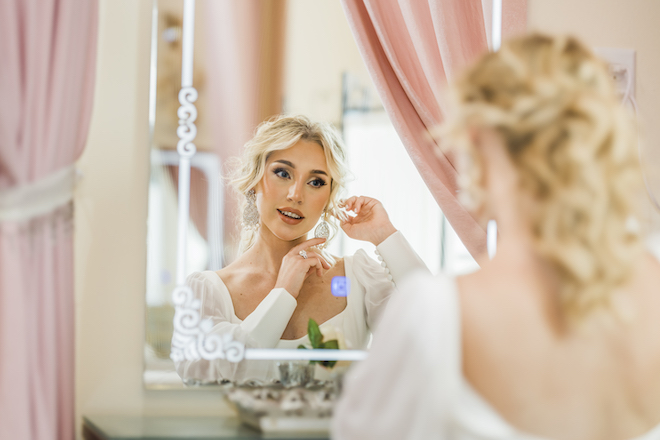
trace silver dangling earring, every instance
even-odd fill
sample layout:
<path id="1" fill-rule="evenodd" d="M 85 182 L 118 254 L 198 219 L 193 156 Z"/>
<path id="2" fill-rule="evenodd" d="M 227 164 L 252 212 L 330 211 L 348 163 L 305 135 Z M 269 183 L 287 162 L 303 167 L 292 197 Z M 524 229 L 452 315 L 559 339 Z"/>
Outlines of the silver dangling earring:
<path id="1" fill-rule="evenodd" d="M 328 239 L 330 235 L 330 228 L 328 223 L 326 220 L 327 216 L 327 212 L 323 212 L 323 220 L 316 227 L 314 231 L 314 238 L 323 238 Z"/>
<path id="2" fill-rule="evenodd" d="M 250 230 L 254 230 L 258 229 L 260 221 L 260 216 L 258 210 L 256 206 L 256 194 L 253 188 L 245 193 L 247 204 L 243 211 L 242 228 Z"/>

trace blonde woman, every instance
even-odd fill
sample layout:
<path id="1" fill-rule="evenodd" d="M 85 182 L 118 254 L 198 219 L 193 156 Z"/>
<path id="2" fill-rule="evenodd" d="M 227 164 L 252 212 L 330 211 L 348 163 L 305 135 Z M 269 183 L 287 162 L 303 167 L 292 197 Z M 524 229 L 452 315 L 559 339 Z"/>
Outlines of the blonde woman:
<path id="1" fill-rule="evenodd" d="M 419 276 L 399 288 L 382 320 L 368 359 L 351 372 L 344 385 L 345 394 L 335 413 L 334 437 L 338 439 L 507 439 L 619 440 L 660 438 L 660 263 L 643 248 L 635 201 L 639 199 L 640 174 L 634 130 L 628 115 L 620 106 L 605 64 L 574 38 L 556 38 L 537 34 L 508 41 L 498 52 L 485 55 L 455 83 L 456 113 L 444 129 L 446 143 L 454 145 L 456 158 L 460 164 L 464 199 L 482 221 L 496 219 L 500 233 L 496 256 L 476 273 L 456 278 Z"/>
<path id="2" fill-rule="evenodd" d="M 242 161 L 237 167 L 234 186 L 244 199 L 240 257 L 222 270 L 193 273 L 188 279 L 188 283 L 200 300 L 203 318 L 212 318 L 214 333 L 228 335 L 252 348 L 296 348 L 300 345 L 310 345 L 307 333 L 309 319 L 313 318 L 320 326 L 322 332 L 335 334 L 346 348 L 365 349 L 372 329 L 389 298 L 393 284 L 407 273 L 426 266 L 392 224 L 380 202 L 370 197 L 352 197 L 345 201 L 339 199 L 347 174 L 345 150 L 339 137 L 329 125 L 313 122 L 303 116 L 281 116 L 259 126 L 253 139 L 246 144 Z M 272 363 L 252 361 L 235 364 L 220 360 L 212 361 L 179 361 L 177 370 L 184 381 L 209 383 L 222 380 L 273 379 L 277 377 Z M 352 256 L 335 259 L 322 249 L 336 227 L 335 222 L 339 224 L 349 237 L 375 244 L 381 264 L 360 251 Z M 331 280 L 336 276 L 346 276 L 351 282 L 348 296 L 334 296 L 331 292 Z"/>

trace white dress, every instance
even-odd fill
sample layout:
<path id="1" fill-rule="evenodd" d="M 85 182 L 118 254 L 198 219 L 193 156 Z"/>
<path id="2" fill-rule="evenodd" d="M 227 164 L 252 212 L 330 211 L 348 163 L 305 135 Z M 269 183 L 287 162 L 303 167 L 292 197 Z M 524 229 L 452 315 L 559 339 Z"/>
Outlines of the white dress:
<path id="1" fill-rule="evenodd" d="M 422 270 L 429 272 L 424 264 L 400 232 L 395 232 L 376 248 L 376 252 L 381 263 L 376 262 L 360 249 L 355 255 L 344 257 L 345 276 L 350 280 L 350 292 L 347 297 L 347 307 L 341 312 L 319 326 L 326 339 L 341 338 L 348 349 L 365 349 L 369 343 L 371 332 L 387 303 L 396 281 L 404 278 L 407 273 Z M 311 346 L 307 336 L 294 340 L 280 340 L 281 336 L 297 305 L 295 298 L 282 288 L 273 289 L 249 316 L 242 320 L 236 316 L 229 291 L 219 276 L 213 271 L 191 273 L 186 282 L 200 301 L 202 319 L 210 318 L 213 324 L 212 333 L 231 334 L 233 338 L 251 348 L 297 348 L 300 344 Z M 240 381 L 251 379 L 270 380 L 278 377 L 273 361 L 244 361 L 236 364 L 223 360 L 196 360 L 176 362 L 177 373 L 187 383 L 213 383 L 224 379 Z M 321 379 L 325 371 L 318 366 L 316 378 Z"/>
<path id="2" fill-rule="evenodd" d="M 393 297 L 376 334 L 368 357 L 348 373 L 344 383 L 343 394 L 335 410 L 331 436 L 337 440 L 402 440 L 431 439 L 454 440 L 543 440 L 538 437 L 521 432 L 506 421 L 470 385 L 462 374 L 459 300 L 455 280 L 441 275 L 434 277 L 420 273 L 411 276 Z M 635 440 L 660 440 L 660 425 L 649 432 Z"/>

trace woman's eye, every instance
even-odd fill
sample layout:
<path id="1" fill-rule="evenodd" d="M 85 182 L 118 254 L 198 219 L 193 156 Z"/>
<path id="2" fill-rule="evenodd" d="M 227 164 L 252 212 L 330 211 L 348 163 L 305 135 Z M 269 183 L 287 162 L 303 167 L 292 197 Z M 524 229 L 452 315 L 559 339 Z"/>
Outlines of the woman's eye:
<path id="1" fill-rule="evenodd" d="M 308 183 L 310 184 L 310 185 L 316 188 L 319 188 L 326 185 L 326 182 L 322 179 L 314 179 Z"/>
<path id="2" fill-rule="evenodd" d="M 281 178 L 286 179 L 288 179 L 290 176 L 289 172 L 286 170 L 281 168 L 277 168 L 279 169 L 274 170 L 274 174 Z"/>

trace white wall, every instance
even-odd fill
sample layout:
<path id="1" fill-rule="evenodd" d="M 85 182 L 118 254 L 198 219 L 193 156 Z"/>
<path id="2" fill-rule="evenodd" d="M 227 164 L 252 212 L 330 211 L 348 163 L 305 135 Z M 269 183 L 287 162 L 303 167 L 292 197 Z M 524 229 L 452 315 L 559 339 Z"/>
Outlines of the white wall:
<path id="1" fill-rule="evenodd" d="M 76 199 L 75 265 L 76 275 L 76 407 L 79 427 L 81 414 L 187 414 L 212 415 L 227 412 L 227 408 L 215 391 L 164 392 L 143 390 L 142 381 L 145 300 L 146 220 L 149 144 L 147 123 L 150 15 L 151 2 L 147 0 L 101 0 L 96 92 L 93 118 L 87 148 L 78 165 L 84 176 L 77 188 Z M 638 50 L 637 99 L 644 123 L 647 142 L 660 157 L 660 125 L 653 121 L 660 111 L 660 92 L 657 78 L 660 67 L 660 1 L 649 0 L 528 0 L 530 28 L 576 34 L 595 46 L 629 47 Z M 287 65 L 292 76 L 286 88 L 293 91 L 298 81 L 307 81 L 325 72 L 316 68 L 310 71 L 306 56 L 322 61 L 325 56 L 337 60 L 338 66 L 359 64 L 353 49 L 343 49 L 347 27 L 343 20 L 337 0 L 295 0 L 288 17 L 296 26 L 296 33 L 315 32 L 330 36 L 340 29 L 342 38 L 327 38 L 328 52 L 321 52 L 320 48 L 302 47 L 297 54 L 302 66 Z M 305 11 L 313 3 L 320 3 L 327 19 L 320 23 L 310 20 Z M 319 102 L 318 113 L 310 116 L 336 121 L 328 103 Z M 291 97 L 290 105 L 310 99 L 324 100 L 324 91 L 319 89 L 317 97 Z"/>

